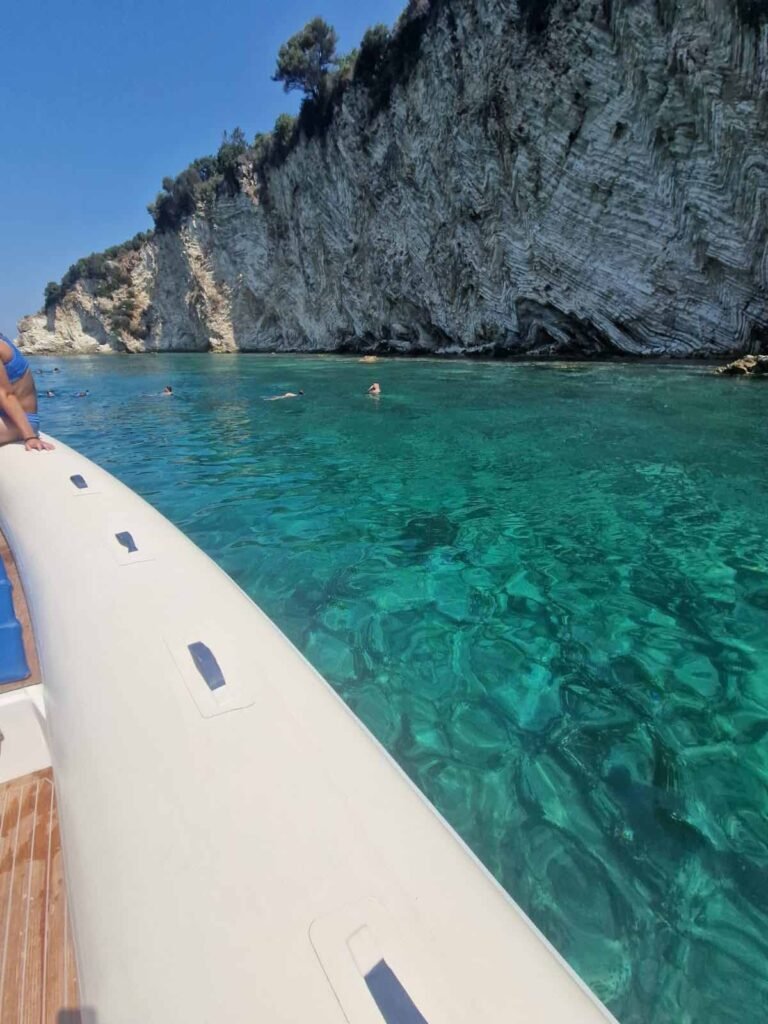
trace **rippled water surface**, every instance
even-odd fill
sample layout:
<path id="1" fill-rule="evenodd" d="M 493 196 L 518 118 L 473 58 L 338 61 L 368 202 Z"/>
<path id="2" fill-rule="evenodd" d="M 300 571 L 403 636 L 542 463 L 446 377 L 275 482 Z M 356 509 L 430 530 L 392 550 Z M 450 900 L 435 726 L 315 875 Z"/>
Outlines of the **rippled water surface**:
<path id="1" fill-rule="evenodd" d="M 62 373 L 37 378 L 61 393 L 41 403 L 46 428 L 95 459 L 155 504 L 236 578 L 337 689 L 624 1024 L 764 1024 L 768 1008 L 768 382 L 720 379 L 704 368 L 597 365 L 518 365 L 389 361 L 366 367 L 353 359 L 180 356 L 61 360 Z M 302 387 L 301 399 L 266 403 L 262 397 Z M 365 388 L 376 378 L 384 388 L 381 400 L 367 398 Z M 152 396 L 168 381 L 177 391 L 172 400 Z M 67 397 L 82 387 L 92 390 L 87 400 Z"/>

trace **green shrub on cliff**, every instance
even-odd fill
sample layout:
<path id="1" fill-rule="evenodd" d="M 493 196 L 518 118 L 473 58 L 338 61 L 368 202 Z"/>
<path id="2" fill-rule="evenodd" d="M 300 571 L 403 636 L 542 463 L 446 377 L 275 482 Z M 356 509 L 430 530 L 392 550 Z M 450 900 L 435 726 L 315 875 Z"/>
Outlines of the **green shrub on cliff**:
<path id="1" fill-rule="evenodd" d="M 111 247 L 105 250 L 104 255 L 109 259 L 117 259 L 124 254 L 130 252 L 139 250 L 145 243 L 151 239 L 153 232 L 151 231 L 140 232 L 127 241 Z"/>
<path id="2" fill-rule="evenodd" d="M 147 208 L 154 221 L 156 230 L 161 233 L 178 230 L 184 220 L 194 212 L 202 198 L 222 192 L 233 196 L 240 188 L 240 179 L 250 151 L 245 135 L 241 128 L 237 127 L 230 133 L 224 132 L 222 143 L 215 156 L 204 156 L 195 160 L 175 178 L 167 177 L 163 179 L 162 190 Z"/>
<path id="3" fill-rule="evenodd" d="M 351 80 L 348 72 L 345 76 L 335 73 L 328 76 L 322 81 L 318 96 L 307 96 L 302 103 L 297 124 L 298 130 L 305 138 L 310 139 L 318 135 L 322 136 L 328 128 L 341 101 L 343 95 Z"/>
<path id="4" fill-rule="evenodd" d="M 50 309 L 62 300 L 67 292 L 71 290 L 79 281 L 86 280 L 93 283 L 95 295 L 109 297 L 118 289 L 128 284 L 131 279 L 130 273 L 123 263 L 123 259 L 128 253 L 138 251 L 152 236 L 152 231 L 139 233 L 127 241 L 109 248 L 102 253 L 95 253 L 80 259 L 67 270 L 60 283 L 50 282 L 46 285 L 44 292 L 44 309 Z"/>
<path id="5" fill-rule="evenodd" d="M 168 177 L 163 180 L 162 186 L 163 190 L 147 208 L 155 223 L 156 229 L 160 232 L 178 229 L 183 220 L 195 210 L 195 190 L 201 181 L 199 174 L 193 167 L 189 167 L 174 179 Z"/>
<path id="6" fill-rule="evenodd" d="M 298 119 L 288 114 L 279 115 L 271 132 L 257 134 L 254 139 L 253 144 L 247 149 L 242 166 L 263 179 L 266 167 L 279 165 L 297 141 L 297 125 Z"/>
<path id="7" fill-rule="evenodd" d="M 322 81 L 329 71 L 331 66 L 337 63 L 336 47 L 338 39 L 335 30 L 319 16 L 309 22 L 298 32 L 282 45 L 278 53 L 276 70 L 272 80 L 284 83 L 284 91 L 300 90 L 316 99 L 319 95 Z"/>
<path id="8" fill-rule="evenodd" d="M 239 184 L 242 158 L 248 150 L 248 146 L 244 132 L 237 126 L 229 136 L 225 130 L 222 143 L 218 151 L 215 163 L 216 171 L 229 193 L 234 195 L 239 189 Z"/>
<path id="9" fill-rule="evenodd" d="M 125 298 L 112 309 L 108 317 L 111 328 L 114 332 L 130 331 L 133 320 L 137 307 L 137 303 L 134 295 L 130 295 Z"/>
<path id="10" fill-rule="evenodd" d="M 271 132 L 257 134 L 250 149 L 251 165 L 255 169 L 264 164 L 268 158 L 271 150 L 273 140 Z"/>
<path id="11" fill-rule="evenodd" d="M 217 169 L 217 157 L 203 157 L 195 161 L 175 178 L 167 177 L 163 179 L 162 190 L 147 208 L 154 221 L 156 230 L 160 233 L 177 230 L 185 218 L 191 215 L 195 210 L 201 187 L 210 181 L 222 180 Z"/>
<path id="12" fill-rule="evenodd" d="M 362 39 L 354 70 L 355 80 L 367 85 L 372 84 L 383 71 L 387 52 L 391 37 L 389 28 L 383 24 L 378 24 L 368 29 Z"/>
<path id="13" fill-rule="evenodd" d="M 47 310 L 56 305 L 57 303 L 63 295 L 61 286 L 56 282 L 51 281 L 45 286 L 44 295 L 44 309 Z"/>
<path id="14" fill-rule="evenodd" d="M 354 73 L 355 65 L 359 55 L 359 50 L 356 48 L 349 52 L 338 57 L 336 74 L 340 80 L 350 80 Z"/>
<path id="15" fill-rule="evenodd" d="M 195 159 L 189 167 L 196 172 L 201 182 L 205 183 L 213 179 L 219 171 L 219 164 L 218 157 L 208 156 Z M 233 134 L 239 132 L 242 134 L 238 127 Z M 226 140 L 226 131 L 224 136 Z"/>
<path id="16" fill-rule="evenodd" d="M 367 31 L 361 44 L 360 53 L 355 70 L 355 82 L 365 87 L 370 97 L 371 113 L 375 115 L 389 104 L 394 88 L 407 80 L 417 64 L 420 56 L 422 39 L 431 18 L 437 10 L 437 0 L 410 0 L 391 33 L 382 25 L 377 25 Z"/>
<path id="17" fill-rule="evenodd" d="M 272 134 L 273 145 L 278 151 L 283 150 L 287 150 L 290 145 L 294 135 L 296 122 L 296 118 L 287 114 L 280 114 L 276 120 Z"/>

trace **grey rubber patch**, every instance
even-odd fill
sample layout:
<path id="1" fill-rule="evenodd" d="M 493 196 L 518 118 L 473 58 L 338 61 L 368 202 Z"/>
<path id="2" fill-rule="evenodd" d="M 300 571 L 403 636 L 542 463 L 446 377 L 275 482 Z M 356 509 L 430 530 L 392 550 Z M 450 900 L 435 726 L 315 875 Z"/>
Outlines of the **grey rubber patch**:
<path id="1" fill-rule="evenodd" d="M 386 1024 L 429 1024 L 415 1005 L 395 974 L 383 958 L 365 976 L 365 982 Z"/>
<path id="2" fill-rule="evenodd" d="M 195 642 L 188 645 L 188 649 L 198 670 L 211 691 L 218 689 L 226 685 L 226 681 L 219 665 L 212 651 L 203 642 Z"/>
<path id="3" fill-rule="evenodd" d="M 138 548 L 133 539 L 131 533 L 127 531 L 125 531 L 115 534 L 117 541 L 130 553 L 138 552 Z"/>

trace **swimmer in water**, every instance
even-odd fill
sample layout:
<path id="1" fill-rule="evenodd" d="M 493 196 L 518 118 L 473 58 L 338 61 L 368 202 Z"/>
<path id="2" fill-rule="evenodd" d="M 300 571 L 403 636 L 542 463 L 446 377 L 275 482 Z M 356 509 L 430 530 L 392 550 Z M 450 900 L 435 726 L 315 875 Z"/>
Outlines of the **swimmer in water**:
<path id="1" fill-rule="evenodd" d="M 304 391 L 300 390 L 298 393 L 288 392 L 278 396 L 274 396 L 263 399 L 266 401 L 272 401 L 292 398 L 296 398 L 304 395 Z"/>
<path id="2" fill-rule="evenodd" d="M 88 397 L 90 393 L 89 390 L 84 390 L 86 391 L 82 391 L 75 393 L 74 397 L 82 398 L 87 397 Z"/>
<path id="3" fill-rule="evenodd" d="M 381 388 L 379 384 L 375 382 L 369 388 L 367 393 L 373 397 L 377 397 L 381 395 Z"/>
<path id="4" fill-rule="evenodd" d="M 47 392 L 46 390 L 46 396 L 47 398 L 51 398 L 56 397 L 56 393 L 52 390 L 48 390 Z"/>
<path id="5" fill-rule="evenodd" d="M 161 395 L 169 396 L 168 395 L 173 396 L 173 389 L 171 385 L 167 385 L 162 389 Z"/>

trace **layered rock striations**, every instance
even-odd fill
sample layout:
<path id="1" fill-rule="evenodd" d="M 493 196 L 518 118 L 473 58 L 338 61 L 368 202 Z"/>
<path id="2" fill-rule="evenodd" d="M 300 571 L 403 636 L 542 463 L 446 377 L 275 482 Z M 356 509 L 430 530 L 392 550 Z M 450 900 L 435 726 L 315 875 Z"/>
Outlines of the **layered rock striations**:
<path id="1" fill-rule="evenodd" d="M 200 205 L 176 230 L 158 232 L 141 247 L 120 257 L 123 284 L 107 298 L 85 277 L 45 312 L 22 320 L 19 335 L 26 351 L 261 350 L 383 349 L 443 353 L 713 355 L 768 349 L 768 29 L 759 0 L 436 0 L 420 0 L 425 24 L 418 60 L 384 103 L 374 104 L 366 85 L 352 81 L 323 135 L 300 140 L 278 166 L 267 166 L 260 180 Z"/>

